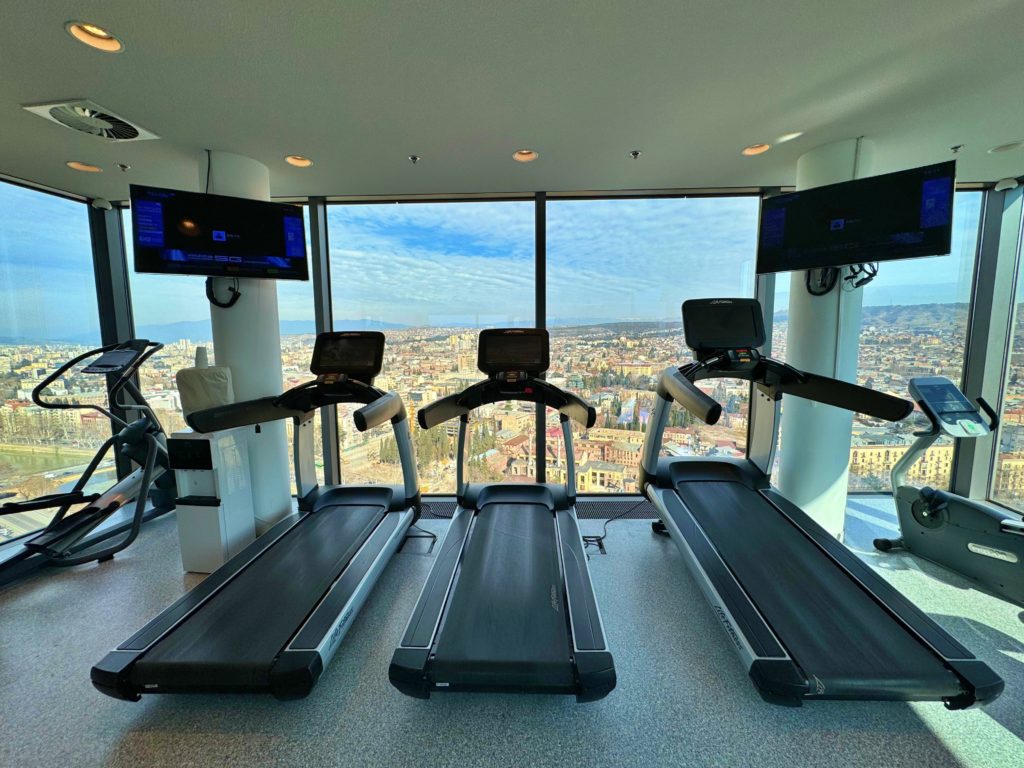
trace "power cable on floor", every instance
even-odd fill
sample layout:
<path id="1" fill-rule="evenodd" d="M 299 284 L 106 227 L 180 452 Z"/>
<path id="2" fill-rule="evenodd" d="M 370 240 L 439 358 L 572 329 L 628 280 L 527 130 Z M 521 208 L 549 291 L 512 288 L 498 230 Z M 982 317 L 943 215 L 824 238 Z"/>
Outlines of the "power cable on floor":
<path id="1" fill-rule="evenodd" d="M 621 519 L 648 502 L 645 497 L 621 513 L 605 520 L 601 535 L 584 535 L 582 538 L 585 548 L 596 547 L 601 554 L 607 554 L 604 545 L 604 541 L 607 535 L 607 526 L 612 522 Z"/>

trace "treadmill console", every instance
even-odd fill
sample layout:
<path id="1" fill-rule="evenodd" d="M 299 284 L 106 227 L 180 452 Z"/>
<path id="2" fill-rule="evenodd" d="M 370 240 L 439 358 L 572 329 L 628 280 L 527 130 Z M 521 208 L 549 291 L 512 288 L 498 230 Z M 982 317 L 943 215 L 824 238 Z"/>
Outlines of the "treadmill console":
<path id="1" fill-rule="evenodd" d="M 512 329 L 489 329 L 481 331 L 478 343 L 478 369 L 492 378 L 501 375 L 509 381 L 537 376 L 547 370 L 550 362 L 549 353 L 549 335 L 545 329 L 534 329 L 514 328 Z"/>
<path id="2" fill-rule="evenodd" d="M 332 379 L 343 376 L 370 384 L 382 369 L 385 338 L 384 333 L 373 331 L 320 332 L 316 339 L 310 369 L 314 374 Z"/>
<path id="3" fill-rule="evenodd" d="M 955 438 L 977 438 L 987 436 L 991 430 L 979 411 L 947 377 L 915 377 L 909 381 L 909 393 L 936 426 L 945 434 Z"/>
<path id="4" fill-rule="evenodd" d="M 714 358 L 715 369 L 742 370 L 755 366 L 760 358 L 757 349 L 765 343 L 765 333 L 760 303 L 755 299 L 697 299 L 685 301 L 681 307 L 686 345 L 695 352 L 698 360 L 702 362 Z"/>

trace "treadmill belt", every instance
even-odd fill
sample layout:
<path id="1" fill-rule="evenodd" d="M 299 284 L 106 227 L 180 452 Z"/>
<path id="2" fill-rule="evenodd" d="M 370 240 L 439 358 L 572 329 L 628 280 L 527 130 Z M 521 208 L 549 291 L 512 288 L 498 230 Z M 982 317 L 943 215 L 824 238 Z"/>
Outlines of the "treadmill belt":
<path id="1" fill-rule="evenodd" d="M 266 685 L 269 671 L 276 658 L 385 514 L 384 506 L 328 506 L 309 514 L 172 632 L 141 657 L 132 671 L 139 681 L 172 687 L 257 687 Z"/>
<path id="2" fill-rule="evenodd" d="M 572 686 L 573 680 L 570 658 L 571 649 L 553 513 L 545 504 L 486 504 L 477 515 L 465 551 L 455 587 L 437 643 L 433 665 L 435 680 L 456 685 L 523 687 Z"/>
<path id="3" fill-rule="evenodd" d="M 834 697 L 872 695 L 879 698 L 934 697 L 956 694 L 960 688 L 958 678 L 807 537 L 757 491 L 733 482 L 677 483 L 678 494 L 795 661 L 825 689 L 819 695 Z"/>

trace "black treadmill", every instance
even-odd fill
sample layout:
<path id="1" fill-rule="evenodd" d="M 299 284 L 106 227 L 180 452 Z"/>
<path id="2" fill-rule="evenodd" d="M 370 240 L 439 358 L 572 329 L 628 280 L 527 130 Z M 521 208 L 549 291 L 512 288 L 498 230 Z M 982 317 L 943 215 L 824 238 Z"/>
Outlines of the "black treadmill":
<path id="1" fill-rule="evenodd" d="M 195 412 L 186 418 L 192 428 L 201 433 L 292 417 L 295 427 L 295 466 L 300 512 L 282 520 L 94 666 L 90 676 L 96 689 L 113 697 L 137 701 L 143 693 L 204 692 L 268 692 L 280 699 L 302 698 L 312 690 L 384 568 L 419 514 L 419 490 L 406 413 L 400 396 L 371 386 L 383 363 L 384 335 L 373 332 L 321 333 L 317 338 L 310 370 L 318 377 L 273 398 L 264 398 Z M 352 417 L 359 431 L 391 421 L 403 470 L 404 486 L 321 487 L 316 484 L 313 460 L 314 416 L 317 409 L 340 403 L 365 403 Z M 176 466 L 209 468 L 209 455 L 177 456 Z"/>
<path id="2" fill-rule="evenodd" d="M 804 372 L 757 353 L 765 340 L 760 303 L 749 299 L 689 300 L 682 305 L 686 343 L 695 353 L 695 363 L 663 371 L 642 454 L 641 485 L 661 516 L 654 529 L 673 538 L 765 700 L 794 705 L 808 699 L 941 700 L 951 710 L 994 700 L 1003 690 L 1003 680 L 795 505 L 771 487 L 768 476 L 774 456 L 780 400 L 785 393 L 892 422 L 906 417 L 914 408 L 910 402 L 849 383 Z M 752 381 L 751 399 L 762 401 L 750 429 L 747 458 L 658 457 L 670 405 L 674 400 L 708 425 L 717 422 L 722 407 L 693 383 L 706 378 L 731 378 Z"/>
<path id="3" fill-rule="evenodd" d="M 596 701 L 611 692 L 616 682 L 613 661 L 607 647 L 575 512 L 575 480 L 570 419 L 590 428 L 596 420 L 595 410 L 581 399 L 538 378 L 549 366 L 548 332 L 534 329 L 491 329 L 479 334 L 478 368 L 490 377 L 462 392 L 440 399 L 419 411 L 419 424 L 426 429 L 459 417 L 457 472 L 458 506 L 398 649 L 393 656 L 388 675 L 393 685 L 410 696 L 428 699 L 432 691 L 533 692 L 575 694 L 578 701 Z M 469 412 L 486 404 L 519 399 L 542 404 L 559 411 L 565 444 L 567 473 L 565 486 L 545 483 L 470 485 L 464 482 L 464 462 Z"/>

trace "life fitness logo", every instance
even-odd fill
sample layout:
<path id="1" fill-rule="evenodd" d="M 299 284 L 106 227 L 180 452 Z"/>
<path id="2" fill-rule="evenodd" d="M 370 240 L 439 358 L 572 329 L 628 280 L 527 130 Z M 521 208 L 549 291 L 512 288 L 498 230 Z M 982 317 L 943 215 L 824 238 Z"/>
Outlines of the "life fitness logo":
<path id="1" fill-rule="evenodd" d="M 725 304 L 729 304 L 733 303 L 733 300 L 727 299 L 715 299 L 710 302 L 711 305 Z"/>

